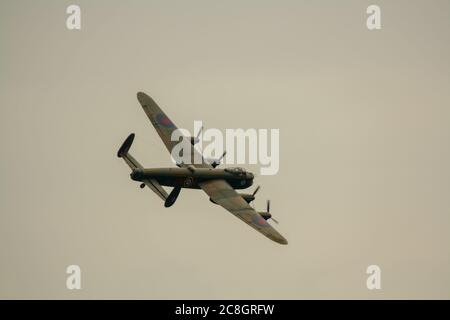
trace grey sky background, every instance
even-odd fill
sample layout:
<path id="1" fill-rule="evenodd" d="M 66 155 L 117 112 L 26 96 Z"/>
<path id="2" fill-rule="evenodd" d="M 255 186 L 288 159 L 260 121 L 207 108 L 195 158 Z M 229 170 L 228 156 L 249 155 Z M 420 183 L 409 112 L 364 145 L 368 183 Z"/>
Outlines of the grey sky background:
<path id="1" fill-rule="evenodd" d="M 207 298 L 292 299 L 315 298 L 450 298 L 450 195 L 450 90 L 450 5 L 449 1 L 238 1 L 0 1 L 0 139 L 2 154 L 0 165 L 0 298 Z M 279 175 L 257 177 L 254 183 L 262 186 L 255 205 L 262 210 L 268 197 L 272 202 L 272 213 L 281 222 L 277 228 L 290 242 L 283 247 L 266 239 L 221 208 L 212 204 L 202 191 L 183 190 L 175 206 L 166 210 L 158 197 L 129 179 L 129 168 L 114 154 L 129 132 L 137 133 L 131 153 L 147 167 L 171 166 L 169 155 L 136 99 L 136 91 L 149 93 L 178 126 L 191 129 L 194 120 L 202 120 L 207 128 L 280 128 L 281 150 Z M 382 30 L 369 32 L 365 25 L 367 5 L 379 4 L 382 11 Z M 65 268 L 72 263 L 82 268 L 82 291 L 67 291 Z M 66 30 L 66 6 L 77 3 L 82 9 L 82 30 Z M 366 268 L 375 263 L 382 269 L 382 290 L 366 290 Z M 258 166 L 246 166 L 258 173 Z"/>

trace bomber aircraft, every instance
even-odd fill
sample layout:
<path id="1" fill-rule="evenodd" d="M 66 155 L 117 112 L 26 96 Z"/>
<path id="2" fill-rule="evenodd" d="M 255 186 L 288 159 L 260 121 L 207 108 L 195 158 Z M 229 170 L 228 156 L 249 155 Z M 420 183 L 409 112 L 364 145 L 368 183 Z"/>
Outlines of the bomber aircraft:
<path id="1" fill-rule="evenodd" d="M 140 188 L 148 187 L 162 199 L 166 208 L 174 204 L 182 188 L 201 189 L 209 196 L 210 201 L 221 206 L 246 223 L 270 239 L 281 244 L 288 244 L 287 240 L 266 221 L 270 219 L 275 220 L 270 213 L 270 201 L 267 202 L 267 212 L 258 212 L 250 205 L 259 189 L 259 185 L 252 193 L 238 193 L 235 189 L 246 189 L 253 184 L 254 175 L 243 168 L 238 167 L 221 169 L 217 168 L 226 152 L 220 158 L 215 160 L 205 159 L 193 146 L 199 141 L 198 137 L 188 137 L 181 135 L 180 141 L 172 141 L 172 134 L 177 128 L 150 96 L 138 91 L 137 98 L 141 105 L 169 152 L 172 153 L 173 148 L 183 139 L 188 139 L 187 143 L 191 146 L 191 159 L 201 159 L 200 164 L 177 162 L 177 167 L 165 168 L 145 168 L 128 152 L 135 136 L 133 132 L 129 135 L 118 150 L 117 156 L 123 159 L 132 170 L 130 176 L 132 180 L 141 182 Z M 169 195 L 162 186 L 173 187 Z"/>

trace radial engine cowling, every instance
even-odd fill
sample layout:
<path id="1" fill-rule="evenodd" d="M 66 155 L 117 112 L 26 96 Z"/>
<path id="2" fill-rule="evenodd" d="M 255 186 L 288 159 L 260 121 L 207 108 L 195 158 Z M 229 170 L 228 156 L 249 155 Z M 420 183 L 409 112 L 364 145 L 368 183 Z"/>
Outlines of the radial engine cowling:
<path id="1" fill-rule="evenodd" d="M 272 216 L 269 212 L 257 212 L 266 220 L 270 219 Z"/>
<path id="2" fill-rule="evenodd" d="M 252 194 L 240 194 L 244 200 L 248 203 L 249 203 L 255 200 L 255 196 Z"/>

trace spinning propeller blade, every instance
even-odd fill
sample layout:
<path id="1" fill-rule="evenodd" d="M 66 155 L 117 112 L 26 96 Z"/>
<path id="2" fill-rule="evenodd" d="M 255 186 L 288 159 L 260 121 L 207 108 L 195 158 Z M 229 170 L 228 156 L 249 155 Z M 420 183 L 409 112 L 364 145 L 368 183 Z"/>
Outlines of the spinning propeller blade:
<path id="1" fill-rule="evenodd" d="M 199 140 L 199 138 L 202 132 L 204 127 L 202 125 L 198 132 L 196 136 L 196 139 Z"/>
<path id="2" fill-rule="evenodd" d="M 266 210 L 267 208 L 267 213 L 271 214 L 270 213 L 270 200 L 267 200 L 267 206 Z M 274 219 L 272 215 L 270 215 L 270 219 L 272 219 L 276 224 L 280 224 L 279 223 L 275 218 Z"/>

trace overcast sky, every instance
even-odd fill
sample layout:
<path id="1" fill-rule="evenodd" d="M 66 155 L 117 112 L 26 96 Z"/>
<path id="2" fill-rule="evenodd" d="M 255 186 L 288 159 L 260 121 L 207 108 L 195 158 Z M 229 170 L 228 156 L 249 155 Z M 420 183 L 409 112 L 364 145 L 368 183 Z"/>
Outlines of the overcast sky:
<path id="1" fill-rule="evenodd" d="M 66 9 L 72 1 L 0 1 L 0 141 L 2 156 L 0 163 L 0 298 L 169 298 L 204 299 L 399 298 L 450 298 L 450 166 L 450 2 L 442 1 L 268 1 L 76 1 L 81 8 L 81 30 L 66 29 Z M 254 184 L 262 186 L 254 205 L 261 210 L 271 198 L 273 215 L 281 222 L 276 227 L 290 242 L 283 247 L 262 236 L 223 209 L 211 203 L 201 190 L 183 190 L 174 206 L 166 209 L 157 196 L 129 178 L 129 167 L 114 154 L 129 132 L 137 133 L 131 152 L 146 168 L 172 166 L 169 155 L 135 97 L 139 90 L 151 95 L 177 126 L 192 129 L 194 120 L 202 120 L 206 128 L 280 128 L 280 172 L 274 176 L 256 176 Z M 66 266 L 78 264 L 82 271 L 82 290 L 66 289 Z M 366 6 L 375 3 L 381 7 L 381 30 L 369 31 L 366 26 Z M 380 266 L 382 290 L 366 289 L 366 267 L 373 264 Z M 244 167 L 258 173 L 257 164 Z"/>

